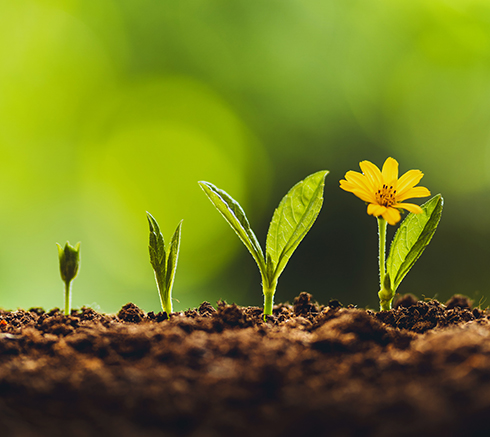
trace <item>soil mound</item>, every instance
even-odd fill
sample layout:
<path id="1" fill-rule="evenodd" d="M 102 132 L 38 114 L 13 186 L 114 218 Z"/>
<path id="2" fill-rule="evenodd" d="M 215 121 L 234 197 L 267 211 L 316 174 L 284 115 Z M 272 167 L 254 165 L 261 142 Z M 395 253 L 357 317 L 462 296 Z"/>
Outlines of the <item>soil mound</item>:
<path id="1" fill-rule="evenodd" d="M 472 303 L 459 295 L 444 305 L 436 301 L 420 302 L 405 296 L 392 310 L 379 313 L 343 306 L 336 300 L 322 307 L 308 293 L 301 293 L 292 304 L 275 305 L 273 315 L 264 322 L 261 309 L 218 302 L 216 308 L 206 301 L 199 308 L 181 313 L 145 313 L 133 304 L 127 304 L 115 315 L 103 315 L 87 307 L 64 317 L 57 308 L 47 313 L 37 307 L 27 311 L 0 311 L 0 423 L 2 434 L 10 436 L 68 435 L 149 436 L 278 436 L 319 435 L 339 436 L 490 435 L 490 325 L 487 312 L 472 308 Z"/>

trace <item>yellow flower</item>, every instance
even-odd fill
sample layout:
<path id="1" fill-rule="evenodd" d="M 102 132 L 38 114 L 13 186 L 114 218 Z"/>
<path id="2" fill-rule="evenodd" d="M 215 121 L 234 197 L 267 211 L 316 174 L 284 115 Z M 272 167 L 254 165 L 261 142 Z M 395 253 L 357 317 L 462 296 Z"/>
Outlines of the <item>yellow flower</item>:
<path id="1" fill-rule="evenodd" d="M 377 217 L 382 216 L 390 225 L 394 225 L 400 221 L 401 217 L 399 209 L 403 208 L 413 213 L 421 213 L 422 209 L 418 205 L 409 203 L 400 203 L 411 198 L 425 197 L 430 195 L 430 191 L 424 187 L 415 187 L 424 175 L 420 170 L 410 170 L 398 178 L 398 162 L 394 159 L 390 157 L 386 159 L 381 172 L 377 166 L 368 161 L 363 161 L 359 163 L 361 169 L 363 173 L 352 171 L 348 171 L 345 176 L 345 180 L 340 180 L 340 186 L 343 190 L 351 192 L 361 199 L 368 203 L 367 209 L 367 213 Z"/>

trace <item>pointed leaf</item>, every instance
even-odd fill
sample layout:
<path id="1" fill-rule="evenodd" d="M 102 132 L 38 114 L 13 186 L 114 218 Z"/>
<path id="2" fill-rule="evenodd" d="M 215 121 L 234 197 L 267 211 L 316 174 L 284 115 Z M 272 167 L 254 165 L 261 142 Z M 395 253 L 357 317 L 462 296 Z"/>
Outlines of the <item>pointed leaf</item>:
<path id="1" fill-rule="evenodd" d="M 168 249 L 168 254 L 166 274 L 166 288 L 170 294 L 171 293 L 174 281 L 177 265 L 180 247 L 180 239 L 181 233 L 182 221 L 181 221 L 175 231 Z"/>
<path id="2" fill-rule="evenodd" d="M 392 242 L 389 255 L 387 261 L 387 272 L 391 278 L 393 292 L 397 289 L 402 280 L 421 255 L 433 236 L 439 223 L 441 217 L 443 205 L 443 198 L 438 194 L 421 206 L 423 211 L 419 214 L 409 213 L 398 229 Z"/>
<path id="3" fill-rule="evenodd" d="M 242 208 L 237 201 L 224 191 L 220 189 L 208 182 L 200 181 L 199 184 L 210 200 L 223 216 L 228 223 L 233 228 L 240 239 L 247 248 L 255 260 L 263 276 L 265 275 L 265 261 L 261 247 L 254 233 L 251 228 L 248 220 Z"/>
<path id="4" fill-rule="evenodd" d="M 266 251 L 268 270 L 271 269 L 274 278 L 278 277 L 284 269 L 289 259 L 294 251 L 311 228 L 319 213 L 323 202 L 323 195 L 325 180 L 328 171 L 320 171 L 309 176 L 294 186 L 281 201 L 278 207 L 275 211 L 268 231 L 266 247 Z"/>
<path id="5" fill-rule="evenodd" d="M 165 246 L 164 239 L 157 222 L 153 216 L 147 211 L 147 217 L 149 224 L 150 231 L 149 238 L 149 247 L 150 261 L 155 271 L 159 271 L 166 266 L 162 266 L 165 260 Z"/>

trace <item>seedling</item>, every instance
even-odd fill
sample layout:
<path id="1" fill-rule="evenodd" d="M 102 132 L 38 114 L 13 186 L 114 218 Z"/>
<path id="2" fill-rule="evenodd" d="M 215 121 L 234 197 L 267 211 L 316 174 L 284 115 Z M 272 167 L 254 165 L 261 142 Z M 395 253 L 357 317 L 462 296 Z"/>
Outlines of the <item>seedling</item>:
<path id="1" fill-rule="evenodd" d="M 293 253 L 308 232 L 319 214 L 323 201 L 323 195 L 325 178 L 329 171 L 320 171 L 309 176 L 294 186 L 281 201 L 272 218 L 267 235 L 265 257 L 258 241 L 241 206 L 227 193 L 208 182 L 202 181 L 198 183 L 214 205 L 237 234 L 240 239 L 247 248 L 256 262 L 260 271 L 264 297 L 264 321 L 266 316 L 272 314 L 273 300 L 279 277 Z"/>
<path id="2" fill-rule="evenodd" d="M 408 199 L 429 196 L 430 192 L 426 187 L 415 187 L 424 175 L 420 170 L 410 170 L 398 179 L 398 162 L 392 158 L 388 158 L 383 165 L 382 171 L 375 165 L 368 161 L 363 161 L 359 164 L 363 173 L 351 171 L 347 172 L 344 180 L 340 180 L 340 187 L 345 190 L 351 192 L 368 204 L 367 213 L 377 217 L 379 236 L 379 252 L 380 290 L 378 294 L 380 301 L 380 310 L 390 310 L 396 290 L 405 276 L 421 255 L 432 238 L 440 221 L 443 205 L 443 198 L 438 194 L 421 206 L 414 204 L 401 202 Z M 399 227 L 392 242 L 388 258 L 385 264 L 386 238 L 387 223 L 393 226 L 401 220 L 400 209 L 404 209 L 410 212 Z"/>
<path id="3" fill-rule="evenodd" d="M 80 263 L 80 241 L 73 247 L 67 241 L 63 249 L 58 243 L 57 244 L 59 257 L 61 277 L 65 284 L 65 309 L 64 311 L 65 315 L 70 315 L 71 307 L 71 282 L 78 274 Z"/>
<path id="4" fill-rule="evenodd" d="M 182 221 L 178 225 L 170 243 L 166 249 L 163 236 L 156 220 L 148 211 L 147 216 L 150 230 L 149 241 L 149 248 L 150 262 L 154 270 L 156 282 L 161 302 L 162 310 L 168 314 L 172 313 L 172 291 L 177 265 L 179 253 Z"/>

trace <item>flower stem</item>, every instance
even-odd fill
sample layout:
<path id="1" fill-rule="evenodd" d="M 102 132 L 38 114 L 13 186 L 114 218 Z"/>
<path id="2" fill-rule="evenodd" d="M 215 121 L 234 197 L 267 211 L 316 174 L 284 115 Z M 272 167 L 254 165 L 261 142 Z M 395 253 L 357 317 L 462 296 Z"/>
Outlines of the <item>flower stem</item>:
<path id="1" fill-rule="evenodd" d="M 380 311 L 390 310 L 392 307 L 392 302 L 394 297 L 394 293 L 391 289 L 391 282 L 389 277 L 387 277 L 386 272 L 385 254 L 386 252 L 386 238 L 387 224 L 386 220 L 381 217 L 378 217 L 379 245 L 379 259 L 380 281 L 380 290 L 378 294 L 380 301 Z"/>
<path id="2" fill-rule="evenodd" d="M 71 281 L 66 281 L 65 284 L 65 310 L 64 312 L 66 316 L 70 315 L 71 309 Z"/>
<path id="3" fill-rule="evenodd" d="M 386 239 L 387 224 L 386 220 L 381 217 L 378 217 L 378 223 L 379 245 L 379 259 L 380 281 L 380 288 L 383 289 L 384 281 L 386 273 L 385 266 Z"/>

